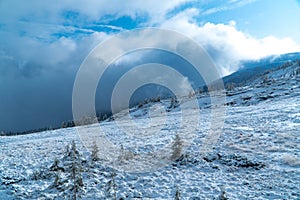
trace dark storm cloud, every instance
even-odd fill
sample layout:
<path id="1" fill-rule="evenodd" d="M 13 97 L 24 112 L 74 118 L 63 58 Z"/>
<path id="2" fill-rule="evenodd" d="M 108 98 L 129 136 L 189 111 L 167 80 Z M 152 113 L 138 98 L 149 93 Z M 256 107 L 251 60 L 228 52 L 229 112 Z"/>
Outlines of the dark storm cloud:
<path id="1" fill-rule="evenodd" d="M 0 55 L 0 92 L 1 96 L 0 101 L 0 130 L 7 131 L 21 131 L 38 128 L 47 127 L 55 127 L 60 125 L 62 121 L 72 120 L 71 104 L 72 90 L 77 71 L 82 61 L 92 48 L 106 36 L 102 34 L 95 33 L 83 39 L 75 41 L 69 38 L 62 37 L 50 43 L 36 39 L 33 39 L 22 36 L 15 37 L 17 43 L 12 42 L 7 45 L 7 41 L 0 41 L 1 50 Z"/>

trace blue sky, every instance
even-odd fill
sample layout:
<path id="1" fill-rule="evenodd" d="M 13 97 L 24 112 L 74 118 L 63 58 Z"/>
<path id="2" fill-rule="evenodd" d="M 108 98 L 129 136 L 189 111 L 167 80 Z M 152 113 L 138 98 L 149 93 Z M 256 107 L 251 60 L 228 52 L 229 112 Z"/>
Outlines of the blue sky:
<path id="1" fill-rule="evenodd" d="M 265 37 L 269 35 L 273 35 L 280 38 L 285 37 L 292 37 L 298 44 L 300 41 L 299 35 L 300 31 L 300 27 L 297 24 L 297 19 L 299 19 L 300 15 L 299 11 L 300 7 L 300 1 L 290 0 L 283 1 L 277 0 L 264 0 L 262 1 L 247 1 L 251 2 L 242 6 L 232 7 L 234 8 L 215 13 L 205 16 L 199 16 L 197 20 L 216 23 L 223 23 L 232 20 L 236 21 L 237 27 L 240 30 L 244 32 L 252 35 L 258 38 Z"/>
<path id="2" fill-rule="evenodd" d="M 0 5 L 0 89 L 1 94 L 0 105 L 0 130 L 10 131 L 8 130 L 20 131 L 38 127 L 55 126 L 64 120 L 72 118 L 71 105 L 72 86 L 78 69 L 82 61 L 95 46 L 110 36 L 123 31 L 146 27 L 159 27 L 177 31 L 190 37 L 204 47 L 213 59 L 222 74 L 226 75 L 239 69 L 243 60 L 255 60 L 269 55 L 300 51 L 300 28 L 298 20 L 300 19 L 300 1 L 294 0 L 197 0 L 148 0 L 144 1 L 132 0 L 123 1 L 119 0 L 75 0 L 56 0 L 50 1 L 30 0 L 26 1 L 10 0 L 1 0 Z"/>

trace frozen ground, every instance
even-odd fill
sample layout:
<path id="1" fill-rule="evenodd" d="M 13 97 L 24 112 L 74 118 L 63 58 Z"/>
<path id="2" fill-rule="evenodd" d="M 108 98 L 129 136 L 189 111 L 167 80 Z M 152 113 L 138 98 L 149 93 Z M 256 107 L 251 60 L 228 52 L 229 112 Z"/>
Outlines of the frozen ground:
<path id="1" fill-rule="evenodd" d="M 209 102 L 209 97 L 200 95 L 202 124 L 200 128 L 196 127 L 198 114 L 192 108 L 190 112 L 190 126 L 178 128 L 178 118 L 181 114 L 180 110 L 174 109 L 167 114 L 169 118 L 168 124 L 162 128 L 159 137 L 153 137 L 145 132 L 138 139 L 134 139 L 135 135 L 122 134 L 117 131 L 114 121 L 107 121 L 102 123 L 106 136 L 118 146 L 123 145 L 126 150 L 134 156 L 160 147 L 171 142 L 177 130 L 189 132 L 195 131 L 195 138 L 185 152 L 185 156 L 162 168 L 151 172 L 129 173 L 117 171 L 113 179 L 116 186 L 116 194 L 118 199 L 173 199 L 178 187 L 182 199 L 217 199 L 223 190 L 227 199 L 300 199 L 300 75 L 295 73 L 300 67 L 296 65 L 273 71 L 232 90 L 228 91 L 225 122 L 220 138 L 208 154 L 201 154 L 201 145 L 208 129 L 208 123 L 210 116 L 210 109 L 205 107 Z M 20 136 L 1 136 L 0 141 L 0 199 L 68 199 L 72 193 L 71 182 L 63 181 L 60 187 L 53 187 L 56 171 L 51 170 L 54 160 L 58 159 L 63 170 L 60 175 L 64 181 L 68 178 L 67 166 L 69 161 L 66 155 L 66 148 L 74 139 L 81 155 L 82 175 L 84 185 L 78 193 L 82 199 L 109 199 L 109 184 L 113 173 L 112 169 L 104 165 L 102 161 L 92 161 L 90 153 L 83 147 L 74 127 Z M 132 108 L 131 113 L 139 123 L 147 123 L 148 116 L 146 104 L 143 108 Z M 99 125 L 90 125 L 79 128 L 94 137 L 103 137 L 94 132 Z M 155 112 L 151 117 L 155 126 L 161 123 L 162 116 Z M 125 159 L 125 163 L 131 161 L 131 154 Z M 126 118 L 122 123 L 127 124 Z M 162 103 L 169 104 L 169 100 Z M 128 126 L 128 130 L 135 128 Z M 148 129 L 158 128 L 153 126 Z"/>

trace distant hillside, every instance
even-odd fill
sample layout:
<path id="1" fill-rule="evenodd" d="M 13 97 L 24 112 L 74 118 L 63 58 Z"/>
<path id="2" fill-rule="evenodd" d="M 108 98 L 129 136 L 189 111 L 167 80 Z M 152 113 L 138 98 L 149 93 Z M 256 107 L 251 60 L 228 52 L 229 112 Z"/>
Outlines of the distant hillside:
<path id="1" fill-rule="evenodd" d="M 296 53 L 291 53 L 280 55 L 269 56 L 265 58 L 255 61 L 247 61 L 243 63 L 242 62 L 243 68 L 238 71 L 231 74 L 223 78 L 224 84 L 230 83 L 239 84 L 246 80 L 248 80 L 265 72 L 280 66 L 288 62 L 294 61 L 300 59 L 300 52 L 294 52 Z"/>

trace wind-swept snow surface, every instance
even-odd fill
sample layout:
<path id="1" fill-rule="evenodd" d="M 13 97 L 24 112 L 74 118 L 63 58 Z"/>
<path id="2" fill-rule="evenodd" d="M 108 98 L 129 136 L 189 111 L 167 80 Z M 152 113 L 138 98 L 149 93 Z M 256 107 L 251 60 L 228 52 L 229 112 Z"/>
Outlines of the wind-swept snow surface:
<path id="1" fill-rule="evenodd" d="M 68 179 L 73 161 L 70 156 L 70 145 L 73 139 L 77 146 L 78 153 L 76 163 L 80 162 L 81 168 L 77 173 L 81 175 L 83 180 L 83 186 L 77 191 L 77 195 L 83 199 L 114 199 L 114 197 L 126 199 L 173 199 L 178 188 L 182 199 L 217 199 L 222 194 L 230 199 L 300 199 L 300 76 L 298 63 L 266 73 L 240 87 L 236 87 L 227 92 L 227 112 L 222 134 L 217 143 L 208 154 L 202 154 L 201 149 L 208 125 L 203 121 L 203 125 L 195 133 L 195 137 L 183 156 L 167 166 L 152 172 L 130 173 L 116 171 L 109 167 L 103 165 L 101 160 L 93 161 L 90 153 L 82 145 L 74 127 L 70 128 L 12 137 L 2 136 L 0 142 L 0 199 L 57 199 L 70 198 L 74 193 L 73 182 Z M 127 135 L 122 135 L 116 131 L 114 121 L 101 122 L 106 131 L 106 135 L 115 143 L 123 146 L 120 161 L 130 162 L 131 158 L 152 148 L 159 148 L 159 144 L 170 143 L 175 137 L 177 120 L 180 115 L 180 109 L 173 109 L 168 114 L 172 123 L 162 128 L 160 137 L 145 137 L 138 142 Z M 145 105 L 140 108 L 136 107 L 131 110 L 131 116 L 138 121 L 147 123 L 149 116 Z M 208 97 L 202 94 L 198 96 L 201 109 L 201 120 L 210 118 L 209 102 Z M 93 132 L 98 124 L 79 127 L 92 135 L 98 135 Z M 184 127 L 184 131 L 193 131 L 198 121 L 194 119 L 189 127 Z M 162 116 L 153 114 L 150 119 L 159 122 Z M 190 113 L 191 121 L 198 114 L 191 109 Z M 163 100 L 162 105 L 170 104 L 170 100 Z M 58 162 L 55 168 L 55 158 Z M 151 102 L 148 106 L 153 107 Z"/>

